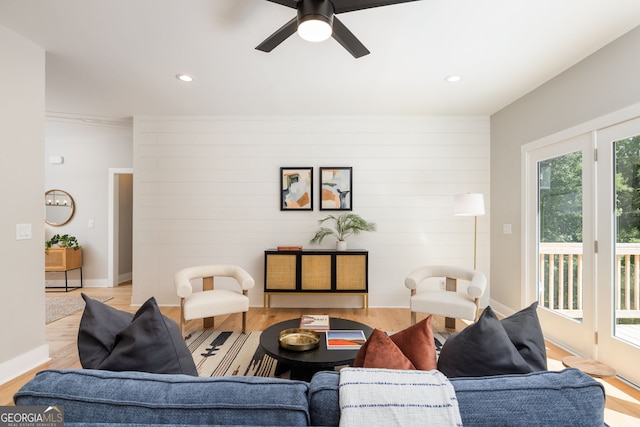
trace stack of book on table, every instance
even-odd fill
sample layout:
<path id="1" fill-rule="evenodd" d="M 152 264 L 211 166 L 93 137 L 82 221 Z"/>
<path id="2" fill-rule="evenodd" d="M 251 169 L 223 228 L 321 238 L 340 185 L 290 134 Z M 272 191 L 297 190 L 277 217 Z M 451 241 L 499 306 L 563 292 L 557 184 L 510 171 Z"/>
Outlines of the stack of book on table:
<path id="1" fill-rule="evenodd" d="M 325 332 L 327 349 L 330 350 L 357 350 L 366 342 L 366 338 L 362 330 L 330 330 L 330 319 L 328 315 L 302 315 L 300 322 L 300 328 L 313 330 L 317 332 Z"/>
<path id="2" fill-rule="evenodd" d="M 302 315 L 300 323 L 300 328 L 308 329 L 316 331 L 325 331 L 330 329 L 330 321 L 328 315 Z"/>

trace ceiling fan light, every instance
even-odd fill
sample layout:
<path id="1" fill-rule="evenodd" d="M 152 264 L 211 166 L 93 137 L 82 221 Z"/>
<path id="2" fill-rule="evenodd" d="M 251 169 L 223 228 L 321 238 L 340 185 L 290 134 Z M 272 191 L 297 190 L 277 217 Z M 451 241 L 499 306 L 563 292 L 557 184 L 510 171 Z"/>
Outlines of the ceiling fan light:
<path id="1" fill-rule="evenodd" d="M 316 42 L 324 41 L 331 37 L 333 31 L 331 24 L 321 17 L 309 17 L 309 18 L 299 23 L 297 31 L 300 37 L 307 41 Z"/>
<path id="2" fill-rule="evenodd" d="M 332 2 L 328 0 L 300 0 L 297 6 L 297 31 L 300 37 L 305 40 L 315 42 L 323 41 L 331 37 L 333 30 L 332 28 L 333 24 L 334 8 Z"/>

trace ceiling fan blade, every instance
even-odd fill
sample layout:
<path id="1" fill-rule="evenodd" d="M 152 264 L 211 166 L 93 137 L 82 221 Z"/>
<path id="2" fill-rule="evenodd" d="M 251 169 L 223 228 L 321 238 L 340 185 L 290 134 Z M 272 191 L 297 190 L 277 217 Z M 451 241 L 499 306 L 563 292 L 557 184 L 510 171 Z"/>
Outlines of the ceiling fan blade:
<path id="1" fill-rule="evenodd" d="M 267 1 L 285 6 L 296 9 L 297 7 L 298 0 L 267 0 Z"/>
<path id="2" fill-rule="evenodd" d="M 261 43 L 255 49 L 266 52 L 270 52 L 276 47 L 293 34 L 297 31 L 297 17 L 295 17 L 288 22 Z"/>
<path id="3" fill-rule="evenodd" d="M 341 13 L 372 8 L 391 5 L 409 2 L 417 1 L 419 0 L 331 0 L 334 6 L 335 13 Z"/>
<path id="4" fill-rule="evenodd" d="M 333 23 L 333 32 L 332 36 L 348 51 L 356 58 L 361 57 L 370 53 L 369 51 L 338 18 L 334 16 Z"/>

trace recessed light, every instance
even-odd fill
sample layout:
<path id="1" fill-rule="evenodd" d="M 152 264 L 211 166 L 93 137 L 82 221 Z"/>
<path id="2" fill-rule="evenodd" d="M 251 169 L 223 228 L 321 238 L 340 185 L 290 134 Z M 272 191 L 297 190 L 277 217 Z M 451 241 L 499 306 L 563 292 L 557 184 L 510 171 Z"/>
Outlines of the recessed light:
<path id="1" fill-rule="evenodd" d="M 177 74 L 175 77 L 179 80 L 183 82 L 191 82 L 195 79 L 190 75 L 186 74 Z"/>
<path id="2" fill-rule="evenodd" d="M 446 77 L 445 76 L 445 81 L 449 83 L 454 83 L 458 82 L 462 80 L 462 77 L 458 75 L 450 75 Z"/>

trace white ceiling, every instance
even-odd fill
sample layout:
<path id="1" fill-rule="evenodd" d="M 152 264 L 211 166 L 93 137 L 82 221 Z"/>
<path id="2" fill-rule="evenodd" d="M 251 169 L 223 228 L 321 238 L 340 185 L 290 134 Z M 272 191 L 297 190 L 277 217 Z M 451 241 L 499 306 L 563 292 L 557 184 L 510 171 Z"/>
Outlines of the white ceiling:
<path id="1" fill-rule="evenodd" d="M 372 53 L 356 60 L 333 39 L 320 43 L 307 43 L 294 34 L 269 54 L 253 48 L 295 15 L 295 10 L 263 0 L 0 0 L 0 23 L 46 49 L 46 109 L 51 112 L 120 118 L 140 115 L 490 115 L 640 24 L 640 0 L 425 0 L 340 14 L 339 18 Z M 195 75 L 195 82 L 187 85 L 174 79 L 177 72 Z M 452 74 L 464 76 L 458 84 L 445 83 L 444 78 Z"/>

